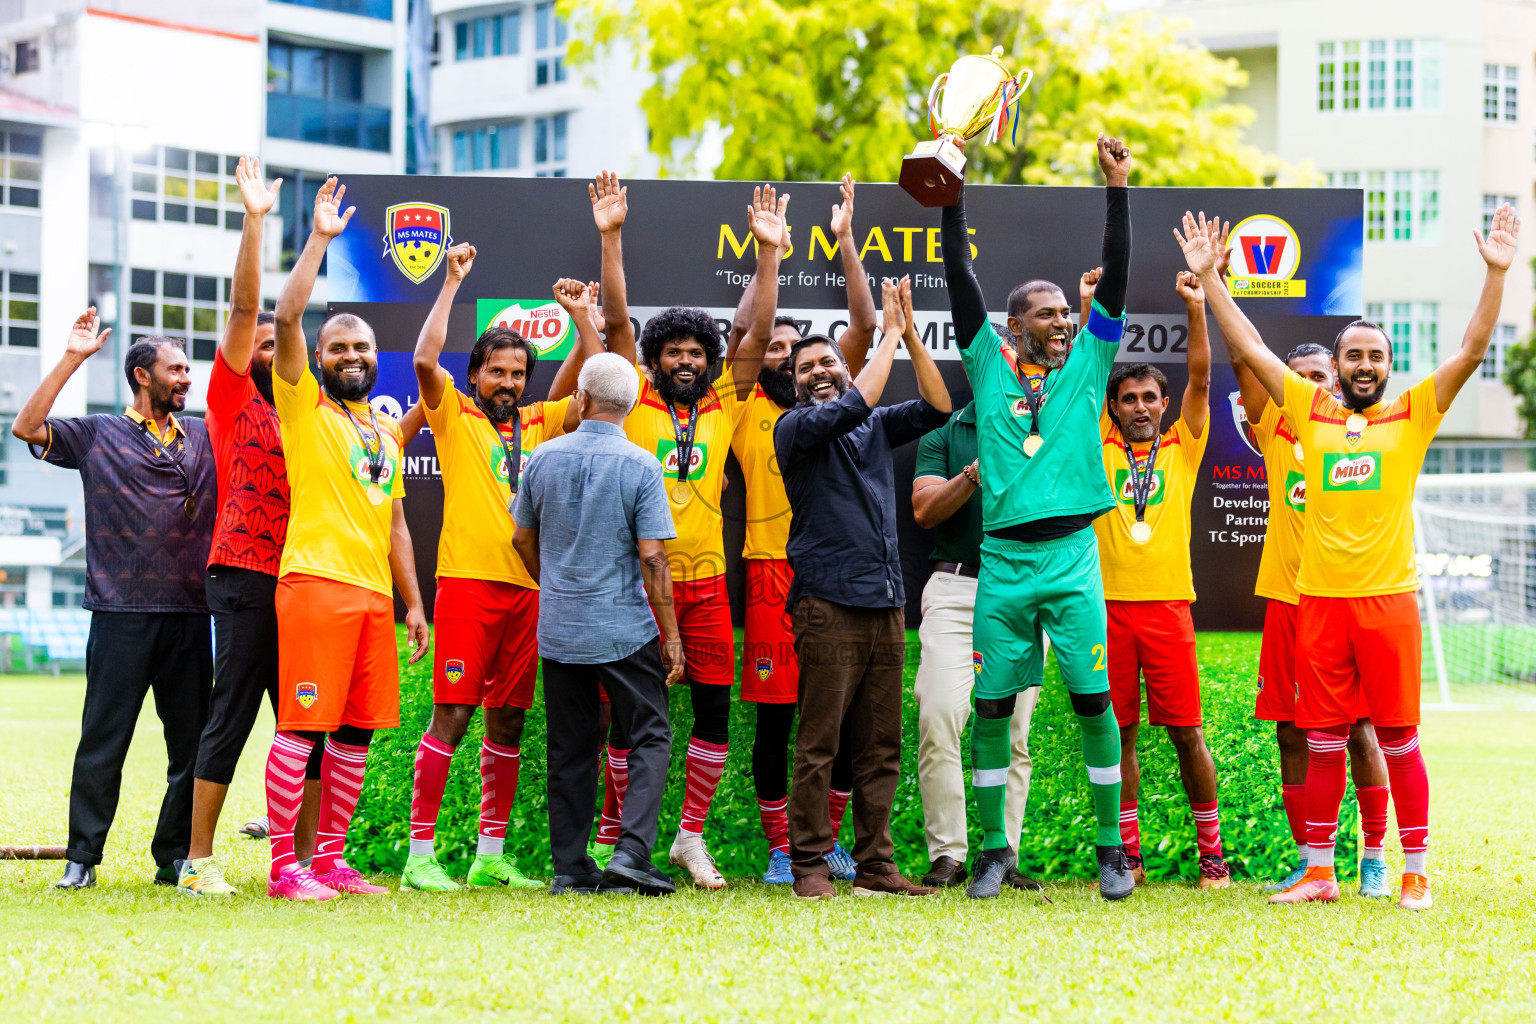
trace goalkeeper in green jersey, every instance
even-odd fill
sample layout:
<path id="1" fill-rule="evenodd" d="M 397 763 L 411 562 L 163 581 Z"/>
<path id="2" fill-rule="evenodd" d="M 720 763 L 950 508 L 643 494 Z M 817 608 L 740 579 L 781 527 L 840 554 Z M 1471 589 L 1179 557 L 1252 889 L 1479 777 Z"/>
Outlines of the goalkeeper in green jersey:
<path id="1" fill-rule="evenodd" d="M 1016 286 L 1008 297 L 1006 333 L 988 323 L 985 301 L 973 273 L 963 199 L 943 210 L 941 238 L 954 326 L 975 397 L 985 533 L 973 628 L 975 682 L 972 730 L 973 786 L 984 837 L 968 896 L 995 897 L 1017 857 L 1004 835 L 1004 795 L 1010 759 L 1009 725 L 1018 693 L 1043 683 L 1042 630 L 1049 636 L 1083 731 L 1083 750 L 1097 819 L 1096 846 L 1101 894 L 1112 901 L 1130 895 L 1135 883 L 1119 836 L 1120 744 L 1105 667 L 1106 613 L 1093 519 L 1114 506 L 1102 466 L 1099 424 L 1108 377 L 1122 333 L 1131 237 L 1127 181 L 1132 157 L 1121 141 L 1100 135 L 1096 152 L 1108 188 L 1101 277 L 1085 324 L 1073 339 L 1070 302 L 1058 285 L 1038 279 Z"/>

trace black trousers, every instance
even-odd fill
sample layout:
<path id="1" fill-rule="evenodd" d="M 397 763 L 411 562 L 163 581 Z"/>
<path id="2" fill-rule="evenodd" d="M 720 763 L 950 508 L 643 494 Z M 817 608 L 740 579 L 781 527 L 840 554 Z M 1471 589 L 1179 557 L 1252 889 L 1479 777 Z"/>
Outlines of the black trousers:
<path id="1" fill-rule="evenodd" d="M 277 621 L 274 602 L 277 577 L 247 568 L 213 565 L 208 572 L 206 585 L 207 601 L 214 620 L 214 683 L 207 721 L 199 743 L 195 778 L 227 786 L 232 781 L 236 765 L 253 727 L 263 696 L 269 701 L 276 716 L 278 669 Z"/>
<path id="2" fill-rule="evenodd" d="M 651 858 L 670 761 L 672 737 L 668 714 L 668 697 L 658 640 L 654 639 L 624 659 L 600 664 L 572 664 L 542 659 L 547 728 L 547 779 L 552 855 L 555 875 L 590 875 L 598 869 L 586 852 L 594 818 L 601 740 L 599 729 L 599 683 L 609 696 L 614 723 L 629 740 L 628 777 L 618 847 L 645 861 Z"/>
<path id="3" fill-rule="evenodd" d="M 99 864 L 119 799 L 123 765 L 146 694 L 153 691 L 156 711 L 162 723 L 168 756 L 167 787 L 150 850 L 160 867 L 187 856 L 190 836 L 194 769 L 211 693 L 212 661 L 208 613 L 147 613 L 95 611 L 92 615 L 86 651 L 86 689 L 80 742 L 74 761 L 70 794 L 68 860 L 84 864 Z"/>

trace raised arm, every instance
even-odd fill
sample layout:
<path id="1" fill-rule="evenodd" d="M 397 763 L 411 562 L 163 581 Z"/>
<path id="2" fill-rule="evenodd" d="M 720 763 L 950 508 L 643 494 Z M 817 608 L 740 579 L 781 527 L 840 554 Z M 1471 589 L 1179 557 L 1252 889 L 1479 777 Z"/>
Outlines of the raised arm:
<path id="1" fill-rule="evenodd" d="M 1441 412 L 1447 411 L 1460 390 L 1477 370 L 1485 357 L 1501 308 L 1505 276 L 1515 256 L 1520 220 L 1510 205 L 1506 204 L 1496 209 L 1486 238 L 1474 227 L 1473 234 L 1487 269 L 1481 294 L 1459 348 L 1434 370 L 1436 402 Z"/>
<path id="2" fill-rule="evenodd" d="M 904 276 L 896 289 L 902 323 L 903 339 L 913 368 L 920 397 L 931 406 L 945 413 L 952 412 L 952 402 L 943 378 L 932 357 L 923 344 L 912 321 L 911 281 L 909 276 Z"/>
<path id="3" fill-rule="evenodd" d="M 786 217 L 789 194 L 779 195 L 770 184 L 754 188 L 754 198 L 748 209 L 750 230 L 757 244 L 757 265 L 754 273 L 755 285 L 751 319 L 743 336 L 734 347 L 728 346 L 724 356 L 736 383 L 738 396 L 743 398 L 750 393 L 759 372 L 763 356 L 771 339 L 778 298 L 780 258 L 790 245 L 789 230 Z"/>
<path id="4" fill-rule="evenodd" d="M 412 543 L 403 508 L 403 500 L 394 500 L 392 512 L 390 562 L 392 577 L 407 610 L 405 623 L 411 651 L 407 664 L 415 664 L 424 656 L 429 646 L 428 628 L 416 575 Z"/>
<path id="5" fill-rule="evenodd" d="M 592 287 L 574 279 L 562 278 L 553 285 L 553 293 L 556 300 L 572 319 L 577 331 L 578 339 L 559 367 L 549 389 L 548 396 L 551 401 L 572 396 L 575 391 L 580 371 L 586 359 L 604 350 L 594 322 Z M 568 432 L 576 429 L 580 421 L 576 402 L 568 403 L 562 430 Z"/>
<path id="6" fill-rule="evenodd" d="M 851 173 L 845 173 L 839 187 L 843 201 L 832 209 L 831 229 L 838 247 L 844 275 L 850 323 L 837 340 L 851 374 L 857 375 L 862 368 L 877 329 L 876 310 L 873 298 L 859 254 L 852 227 L 855 189 L 855 181 Z M 909 326 L 911 319 L 909 306 L 908 313 Z"/>
<path id="7" fill-rule="evenodd" d="M 588 189 L 595 223 L 600 232 L 602 244 L 601 292 L 602 312 L 605 321 L 607 349 L 631 361 L 636 362 L 636 341 L 634 329 L 629 317 L 620 230 L 627 216 L 627 187 L 620 186 L 617 173 L 603 170 Z"/>
<path id="8" fill-rule="evenodd" d="M 882 282 L 882 295 L 884 311 L 881 341 L 875 352 L 855 379 L 854 384 L 869 407 L 873 408 L 878 404 L 893 364 L 895 352 L 902 339 L 905 329 L 905 323 L 898 282 L 886 277 Z"/>
<path id="9" fill-rule="evenodd" d="M 1202 211 L 1198 219 L 1187 211 L 1183 218 L 1183 231 L 1174 228 L 1174 234 L 1183 251 L 1189 270 L 1197 276 L 1210 309 L 1214 315 L 1234 364 L 1240 361 L 1249 369 L 1275 402 L 1284 405 L 1286 365 L 1267 348 L 1257 330 L 1237 306 L 1222 281 L 1217 269 L 1221 247 L 1219 222 L 1207 223 Z"/>
<path id="10" fill-rule="evenodd" d="M 46 446 L 49 440 L 47 420 L 53 404 L 66 383 L 86 360 L 100 350 L 111 329 L 100 330 L 100 320 L 93 305 L 74 322 L 62 358 L 42 379 L 18 412 L 12 426 L 12 435 L 29 444 Z"/>
<path id="11" fill-rule="evenodd" d="M 413 365 L 420 391 L 421 404 L 435 410 L 439 408 L 448 384 L 448 373 L 440 366 L 440 357 L 446 341 L 447 327 L 454 299 L 464 279 L 471 270 L 477 252 L 474 246 L 463 242 L 450 248 L 446 255 L 446 272 L 437 297 L 420 331 L 413 356 Z"/>
<path id="12" fill-rule="evenodd" d="M 1186 357 L 1188 379 L 1182 402 L 1180 414 L 1197 438 L 1202 435 L 1209 419 L 1209 402 L 1211 367 L 1211 354 L 1203 291 L 1198 277 L 1191 272 L 1181 271 L 1176 276 L 1175 287 L 1185 304 L 1188 323 L 1188 337 Z"/>
<path id="13" fill-rule="evenodd" d="M 941 217 L 941 245 L 953 324 L 959 349 L 967 349 L 988 319 L 984 296 L 972 269 L 970 240 L 964 207 L 963 187 L 955 205 L 943 209 Z"/>
<path id="14" fill-rule="evenodd" d="M 1100 168 L 1105 175 L 1107 208 L 1101 259 L 1102 271 L 1094 291 L 1094 299 L 1109 316 L 1117 318 L 1124 313 L 1131 245 L 1128 178 L 1132 157 L 1123 143 L 1101 133 L 1097 141 L 1097 151 Z"/>
<path id="15" fill-rule="evenodd" d="M 356 208 L 350 206 L 342 214 L 341 205 L 347 186 L 338 186 L 336 177 L 326 179 L 316 195 L 311 233 L 280 294 L 275 313 L 276 350 L 273 365 L 274 373 L 290 384 L 298 384 L 309 363 L 301 322 L 329 241 L 344 230 Z"/>
<path id="16" fill-rule="evenodd" d="M 1103 273 L 1103 267 L 1096 267 L 1081 275 L 1079 292 L 1080 298 L 1080 315 L 1079 326 L 1085 326 L 1087 323 L 1096 287 Z"/>
<path id="17" fill-rule="evenodd" d="M 276 201 L 283 180 L 277 177 L 268 189 L 262 182 L 259 160 L 242 156 L 236 166 L 236 181 L 241 193 L 245 213 L 232 283 L 229 312 L 220 346 L 225 363 L 238 374 L 244 374 L 248 369 L 254 351 L 256 319 L 260 309 L 261 269 L 261 243 L 264 218 Z"/>

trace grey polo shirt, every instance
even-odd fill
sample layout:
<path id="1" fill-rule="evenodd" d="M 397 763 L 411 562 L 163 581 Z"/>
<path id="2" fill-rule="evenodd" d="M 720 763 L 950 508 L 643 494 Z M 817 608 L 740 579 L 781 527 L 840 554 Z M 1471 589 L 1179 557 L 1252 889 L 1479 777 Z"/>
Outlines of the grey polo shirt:
<path id="1" fill-rule="evenodd" d="M 540 656 L 569 664 L 600 664 L 624 659 L 658 635 L 658 628 L 645 595 L 638 553 L 638 539 L 666 540 L 676 537 L 660 465 L 654 456 L 630 442 L 619 425 L 587 419 L 575 431 L 539 445 L 529 457 L 513 511 L 517 526 L 539 529 L 540 587 L 538 646 Z"/>

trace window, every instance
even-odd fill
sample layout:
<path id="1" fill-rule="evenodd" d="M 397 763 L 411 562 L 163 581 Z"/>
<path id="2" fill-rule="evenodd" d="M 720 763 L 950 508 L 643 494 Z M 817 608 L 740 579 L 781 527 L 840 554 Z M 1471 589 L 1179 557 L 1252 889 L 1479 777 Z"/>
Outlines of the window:
<path id="1" fill-rule="evenodd" d="M 1502 378 L 1503 361 L 1509 349 L 1516 341 L 1517 326 L 1508 322 L 1497 325 L 1480 368 L 1481 379 L 1497 381 Z"/>
<path id="2" fill-rule="evenodd" d="M 1500 101 L 1500 66 L 1495 64 L 1485 64 L 1483 79 L 1483 120 L 1489 122 L 1497 122 L 1499 117 Z"/>
<path id="3" fill-rule="evenodd" d="M 0 132 L 0 189 L 4 194 L 0 202 L 7 206 L 36 209 L 39 205 L 40 191 L 42 135 L 10 130 L 10 132 Z"/>
<path id="4" fill-rule="evenodd" d="M 1331 42 L 1321 42 L 1318 48 L 1318 111 L 1333 111 L 1335 102 L 1335 65 L 1334 56 L 1335 44 Z"/>
<path id="5" fill-rule="evenodd" d="M 1383 40 L 1371 40 L 1368 45 L 1369 57 L 1367 65 L 1367 89 L 1368 93 L 1367 104 L 1369 110 L 1380 110 L 1385 108 L 1387 93 L 1387 42 Z"/>
<path id="6" fill-rule="evenodd" d="M 1503 120 L 1507 123 L 1515 123 L 1518 118 L 1518 74 L 1519 70 L 1517 66 L 1505 66 L 1504 71 L 1504 89 Z"/>
<path id="7" fill-rule="evenodd" d="M 1485 236 L 1490 230 L 1494 214 L 1501 205 L 1508 204 L 1518 213 L 1518 202 L 1516 196 L 1508 195 L 1502 196 L 1491 194 L 1483 194 L 1482 199 L 1482 231 Z"/>
<path id="8" fill-rule="evenodd" d="M 1441 108 L 1441 64 L 1443 47 L 1441 40 L 1417 40 L 1418 61 L 1417 66 L 1418 94 L 1418 109 L 1425 112 L 1438 112 Z"/>
<path id="9" fill-rule="evenodd" d="M 227 306 L 220 302 L 220 285 L 217 277 L 139 268 L 130 268 L 129 320 L 130 340 L 135 341 L 146 335 L 158 334 L 187 339 L 190 358 L 211 362 L 217 349 L 218 334 L 227 315 Z M 227 282 L 223 290 L 226 301 L 229 289 Z"/>
<path id="10" fill-rule="evenodd" d="M 0 566 L 0 607 L 6 608 L 25 607 L 25 598 L 27 569 L 23 566 Z"/>
<path id="11" fill-rule="evenodd" d="M 566 21 L 555 13 L 555 3 L 546 1 L 536 4 L 534 12 L 535 87 L 564 82 L 566 78 L 564 50 L 566 44 L 567 28 Z"/>
<path id="12" fill-rule="evenodd" d="M 1413 40 L 1398 39 L 1394 41 L 1394 108 L 1399 109 L 1413 109 Z"/>
<path id="13" fill-rule="evenodd" d="M 274 40 L 269 43 L 269 64 L 271 69 L 269 92 L 360 102 L 363 98 L 363 59 L 361 53 L 306 46 Z"/>
<path id="14" fill-rule="evenodd" d="M 1454 473 L 1498 473 L 1503 471 L 1502 462 L 1503 448 L 1467 445 L 1454 448 Z"/>
<path id="15" fill-rule="evenodd" d="M 40 51 L 38 39 L 16 41 L 14 53 L 14 74 L 18 75 L 39 70 L 41 65 L 40 56 Z"/>
<path id="16" fill-rule="evenodd" d="M 1368 183 L 1366 191 L 1366 241 L 1381 241 L 1385 239 L 1385 208 L 1386 198 L 1385 183 L 1386 177 L 1385 172 L 1373 171 L 1367 174 Z"/>
<path id="17" fill-rule="evenodd" d="M 86 573 L 63 569 L 53 569 L 52 603 L 54 607 L 82 607 L 86 586 Z"/>
<path id="18" fill-rule="evenodd" d="M 1437 447 L 1431 447 L 1426 451 L 1422 466 L 1422 473 L 1437 475 L 1445 472 L 1445 449 Z"/>
<path id="19" fill-rule="evenodd" d="M 1365 225 L 1367 241 L 1401 244 L 1440 244 L 1440 182 L 1438 170 L 1363 171 L 1365 183 Z M 1363 172 L 1354 171 L 1327 172 L 1326 179 L 1330 186 L 1359 188 Z"/>
<path id="20" fill-rule="evenodd" d="M 520 8 L 510 11 L 472 18 L 456 22 L 454 28 L 455 39 L 454 58 L 458 61 L 516 54 L 520 52 L 521 22 L 522 15 Z"/>
<path id="21" fill-rule="evenodd" d="M 561 114 L 546 118 L 534 119 L 534 162 L 536 177 L 564 177 L 567 169 L 563 165 L 566 159 L 566 145 L 568 121 L 568 114 Z"/>
<path id="22" fill-rule="evenodd" d="M 39 347 L 38 333 L 39 311 L 39 274 L 11 270 L 0 275 L 0 332 L 6 346 L 35 349 Z"/>
<path id="23" fill-rule="evenodd" d="M 1360 45 L 1358 41 L 1347 41 L 1342 44 L 1343 58 L 1340 64 L 1340 80 L 1341 88 L 1340 107 L 1345 110 L 1358 110 L 1360 105 L 1360 62 L 1359 53 Z"/>
<path id="24" fill-rule="evenodd" d="M 132 219 L 215 226 L 237 231 L 243 227 L 244 207 L 235 175 L 239 157 L 170 147 L 155 147 L 133 156 L 130 177 Z"/>
<path id="25" fill-rule="evenodd" d="M 512 121 L 458 129 L 454 132 L 453 169 L 455 173 L 484 170 L 517 168 L 520 164 L 521 134 L 521 122 Z"/>
<path id="26" fill-rule="evenodd" d="M 1394 302 L 1389 303 L 1372 302 L 1366 304 L 1366 319 L 1379 324 L 1392 340 L 1393 372 L 1412 372 L 1415 366 L 1425 369 L 1436 365 L 1439 310 L 1437 303 Z"/>
<path id="27" fill-rule="evenodd" d="M 1322 41 L 1318 45 L 1318 95 L 1317 108 L 1320 112 L 1401 111 L 1439 111 L 1441 104 L 1441 74 L 1443 43 L 1436 39 L 1365 40 Z M 1362 83 L 1365 96 L 1362 104 Z"/>
<path id="28" fill-rule="evenodd" d="M 269 76 L 267 103 L 267 135 L 274 137 L 383 152 L 390 150 L 390 107 L 364 103 L 364 62 L 362 53 L 311 46 L 274 39 L 268 42 Z"/>

